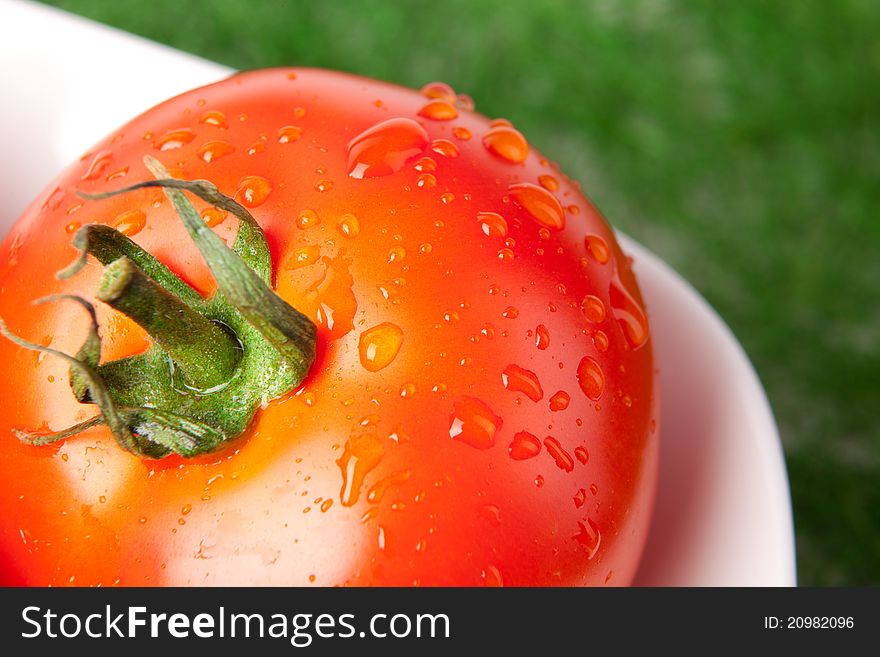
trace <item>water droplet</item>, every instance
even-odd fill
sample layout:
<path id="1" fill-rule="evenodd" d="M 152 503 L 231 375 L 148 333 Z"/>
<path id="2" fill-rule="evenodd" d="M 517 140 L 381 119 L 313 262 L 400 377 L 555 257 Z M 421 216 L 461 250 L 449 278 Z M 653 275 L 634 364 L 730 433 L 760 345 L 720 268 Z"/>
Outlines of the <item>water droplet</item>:
<path id="1" fill-rule="evenodd" d="M 451 120 L 458 117 L 458 111 L 454 105 L 444 100 L 431 100 L 420 109 L 417 113 L 418 115 L 432 120 L 443 121 Z"/>
<path id="2" fill-rule="evenodd" d="M 480 332 L 482 335 L 488 339 L 493 339 L 495 335 L 495 327 L 490 323 L 486 323 L 482 328 Z"/>
<path id="3" fill-rule="evenodd" d="M 113 227 L 128 236 L 133 236 L 140 232 L 146 225 L 146 214 L 140 210 L 134 209 L 122 213 L 117 216 L 113 223 Z"/>
<path id="4" fill-rule="evenodd" d="M 414 163 L 413 167 L 416 171 L 423 172 L 432 172 L 436 170 L 437 164 L 435 160 L 428 156 L 420 158 Z"/>
<path id="5" fill-rule="evenodd" d="M 575 447 L 575 455 L 579 462 L 586 465 L 589 460 L 589 454 L 587 448 L 582 446 Z"/>
<path id="6" fill-rule="evenodd" d="M 515 259 L 515 255 L 511 248 L 501 248 L 497 253 L 498 259 L 504 262 L 511 262 Z"/>
<path id="7" fill-rule="evenodd" d="M 586 295 L 581 302 L 581 309 L 588 322 L 593 323 L 601 323 L 606 318 L 606 309 L 604 304 L 601 299 L 593 295 Z"/>
<path id="8" fill-rule="evenodd" d="M 441 202 L 445 205 L 449 205 L 454 201 L 455 197 L 453 193 L 449 192 L 446 192 L 440 195 Z M 438 228 L 443 228 L 443 222 L 438 220 L 434 225 Z"/>
<path id="9" fill-rule="evenodd" d="M 609 294 L 612 312 L 622 328 L 625 339 L 632 349 L 638 349 L 647 342 L 649 335 L 647 318 L 643 309 L 632 293 L 626 288 L 621 280 L 616 269 L 610 284 Z"/>
<path id="10" fill-rule="evenodd" d="M 436 177 L 432 174 L 428 173 L 422 173 L 417 178 L 417 187 L 422 188 L 431 188 L 437 186 L 437 181 Z"/>
<path id="11" fill-rule="evenodd" d="M 233 146 L 227 142 L 219 140 L 205 142 L 198 150 L 197 155 L 208 164 L 222 157 L 231 153 L 235 150 Z"/>
<path id="12" fill-rule="evenodd" d="M 130 168 L 126 166 L 108 174 L 105 179 L 109 182 L 126 176 Z"/>
<path id="13" fill-rule="evenodd" d="M 531 433 L 524 431 L 520 431 L 514 435 L 513 439 L 508 448 L 509 456 L 515 460 L 523 460 L 535 457 L 541 451 L 541 444 L 539 439 Z"/>
<path id="14" fill-rule="evenodd" d="M 384 453 L 381 439 L 371 434 L 351 436 L 346 442 L 342 456 L 336 461 L 342 473 L 343 481 L 339 499 L 344 506 L 352 506 L 357 502 L 366 475 L 380 463 Z"/>
<path id="15" fill-rule="evenodd" d="M 580 360 L 577 372 L 577 377 L 580 388 L 588 398 L 594 401 L 598 400 L 601 396 L 604 390 L 605 380 L 604 374 L 600 366 L 595 360 L 590 357 L 585 357 Z"/>
<path id="16" fill-rule="evenodd" d="M 502 316 L 508 319 L 516 319 L 519 315 L 519 310 L 513 306 L 509 306 L 502 312 Z"/>
<path id="17" fill-rule="evenodd" d="M 459 150 L 455 143 L 447 139 L 439 138 L 431 141 L 431 150 L 436 153 L 449 158 L 456 158 L 459 154 Z"/>
<path id="18" fill-rule="evenodd" d="M 348 143 L 348 174 L 353 178 L 359 179 L 390 175 L 402 169 L 409 160 L 423 152 L 429 143 L 428 135 L 425 129 L 415 121 L 405 118 L 393 118 L 377 124 L 366 130 Z"/>
<path id="19" fill-rule="evenodd" d="M 597 496 L 598 494 L 598 488 L 597 484 L 593 483 L 590 486 L 590 491 L 593 496 Z"/>
<path id="20" fill-rule="evenodd" d="M 360 231 L 360 226 L 359 221 L 354 214 L 344 214 L 339 219 L 337 223 L 337 230 L 346 237 L 350 238 L 354 238 L 358 236 Z"/>
<path id="21" fill-rule="evenodd" d="M 517 164 L 522 163 L 526 160 L 528 153 L 528 143 L 522 134 L 511 126 L 505 125 L 498 125 L 493 127 L 483 136 L 482 143 L 492 154 L 506 161 Z"/>
<path id="22" fill-rule="evenodd" d="M 538 403 L 543 397 L 543 391 L 537 376 L 534 372 L 520 367 L 514 364 L 510 364 L 504 370 L 502 374 L 502 381 L 506 389 L 517 392 L 523 393 L 533 401 Z"/>
<path id="23" fill-rule="evenodd" d="M 460 317 L 459 313 L 455 310 L 451 310 L 444 313 L 443 318 L 448 323 L 454 323 L 459 321 Z"/>
<path id="24" fill-rule="evenodd" d="M 277 139 L 279 143 L 284 144 L 295 142 L 302 136 L 302 130 L 299 126 L 287 125 L 280 129 L 277 134 Z"/>
<path id="25" fill-rule="evenodd" d="M 415 394 L 416 390 L 415 384 L 411 383 L 406 383 L 401 387 L 399 395 L 403 398 L 411 398 Z"/>
<path id="26" fill-rule="evenodd" d="M 585 239 L 585 245 L 588 251 L 596 261 L 601 264 L 606 264 L 610 258 L 610 250 L 605 240 L 601 237 L 597 235 L 587 235 Z"/>
<path id="27" fill-rule="evenodd" d="M 328 191 L 333 188 L 334 185 L 332 181 L 326 179 L 322 179 L 315 184 L 314 189 L 319 192 L 324 192 Z"/>
<path id="28" fill-rule="evenodd" d="M 593 520 L 588 518 L 586 525 L 583 521 L 578 521 L 579 533 L 573 537 L 587 551 L 588 559 L 592 559 L 598 551 L 601 541 L 601 535 L 598 526 Z"/>
<path id="29" fill-rule="evenodd" d="M 567 451 L 563 449 L 561 445 L 557 439 L 551 436 L 547 436 L 544 441 L 544 445 L 548 453 L 554 460 L 557 467 L 567 472 L 572 472 L 574 468 L 574 461 L 572 457 Z"/>
<path id="30" fill-rule="evenodd" d="M 330 509 L 333 504 L 333 500 L 331 499 L 326 499 L 321 503 L 320 508 L 321 512 L 326 512 Z"/>
<path id="31" fill-rule="evenodd" d="M 506 237 L 508 233 L 508 224 L 504 217 L 497 213 L 493 212 L 481 212 L 477 214 L 477 219 L 480 223 L 482 232 L 486 235 L 492 237 Z"/>
<path id="32" fill-rule="evenodd" d="M 573 499 L 576 508 L 581 508 L 584 504 L 586 500 L 586 491 L 584 488 L 580 488 L 575 495 Z"/>
<path id="33" fill-rule="evenodd" d="M 248 155 L 254 155 L 261 152 L 265 151 L 266 147 L 264 142 L 260 141 L 253 144 L 251 146 L 247 151 Z"/>
<path id="34" fill-rule="evenodd" d="M 65 227 L 65 231 L 70 234 L 76 232 L 81 226 L 80 222 L 74 221 L 69 223 Z"/>
<path id="35" fill-rule="evenodd" d="M 560 390 L 552 395 L 549 401 L 550 410 L 555 412 L 564 410 L 569 406 L 570 400 L 570 396 L 564 391 Z"/>
<path id="36" fill-rule="evenodd" d="M 559 182 L 553 175 L 539 175 L 538 181 L 540 185 L 549 191 L 554 192 L 559 189 Z"/>
<path id="37" fill-rule="evenodd" d="M 541 475 L 537 475 L 534 481 L 535 484 L 537 488 L 541 488 L 544 486 L 545 480 L 543 476 Z"/>
<path id="38" fill-rule="evenodd" d="M 195 138 L 195 134 L 193 130 L 185 128 L 168 131 L 160 138 L 154 141 L 153 145 L 157 150 L 165 151 L 179 148 L 191 142 Z"/>
<path id="39" fill-rule="evenodd" d="M 471 139 L 472 135 L 469 129 L 463 126 L 457 126 L 453 128 L 452 133 L 454 137 L 462 141 L 467 141 Z"/>
<path id="40" fill-rule="evenodd" d="M 391 474 L 381 479 L 368 489 L 367 494 L 367 501 L 374 504 L 380 503 L 386 493 L 390 488 L 400 486 L 407 482 L 410 478 L 410 470 L 403 470 Z"/>
<path id="41" fill-rule="evenodd" d="M 214 227 L 223 223 L 227 217 L 227 212 L 221 209 L 214 207 L 207 207 L 200 214 L 208 227 Z"/>
<path id="42" fill-rule="evenodd" d="M 488 566 L 481 573 L 484 587 L 503 587 L 503 578 L 498 568 L 494 566 Z"/>
<path id="43" fill-rule="evenodd" d="M 363 427 L 374 426 L 379 423 L 381 418 L 378 414 L 373 413 L 365 416 L 359 421 L 359 426 Z"/>
<path id="44" fill-rule="evenodd" d="M 288 260 L 286 264 L 286 268 L 291 269 L 296 269 L 316 263 L 320 255 L 320 247 L 315 245 L 306 245 L 294 251 L 292 256 Z"/>
<path id="45" fill-rule="evenodd" d="M 389 254 L 387 260 L 388 263 L 396 262 L 401 260 L 405 257 L 406 253 L 405 249 L 401 246 L 398 245 L 393 247 L 389 250 Z"/>
<path id="46" fill-rule="evenodd" d="M 543 325 L 538 325 L 535 332 L 536 342 L 536 347 L 540 350 L 544 350 L 548 348 L 550 344 L 550 335 L 548 329 Z"/>
<path id="47" fill-rule="evenodd" d="M 224 128 L 228 127 L 224 113 L 216 110 L 211 110 L 203 113 L 199 120 L 200 123 L 217 127 Z"/>
<path id="48" fill-rule="evenodd" d="M 353 329 L 353 320 L 358 308 L 358 303 L 353 291 L 354 282 L 350 270 L 351 260 L 340 256 L 332 259 L 325 256 L 318 260 L 319 269 L 307 272 L 301 279 L 294 278 L 293 283 L 298 287 L 302 285 L 306 286 L 295 298 L 295 306 L 306 315 L 314 318 L 317 323 L 327 329 L 331 339 L 340 338 Z"/>
<path id="49" fill-rule="evenodd" d="M 191 512 L 192 508 L 191 504 L 187 503 L 182 507 L 181 512 L 182 515 L 187 515 Z"/>
<path id="50" fill-rule="evenodd" d="M 594 345 L 599 352 L 603 352 L 607 351 L 609 344 L 609 339 L 606 333 L 598 329 L 594 334 L 592 340 Z"/>
<path id="51" fill-rule="evenodd" d="M 471 397 L 464 397 L 459 401 L 454 402 L 454 411 L 450 418 L 449 436 L 454 439 L 479 449 L 487 449 L 494 445 L 495 435 L 503 422 L 485 403 L 478 399 Z"/>
<path id="52" fill-rule="evenodd" d="M 508 192 L 511 198 L 531 216 L 538 224 L 554 230 L 562 230 L 565 226 L 565 216 L 562 207 L 557 199 L 549 192 L 543 188 L 531 183 L 515 183 L 508 186 Z"/>
<path id="53" fill-rule="evenodd" d="M 112 152 L 104 150 L 97 153 L 91 161 L 81 179 L 82 181 L 95 180 L 102 176 L 108 167 L 112 159 Z"/>
<path id="54" fill-rule="evenodd" d="M 454 103 L 456 100 L 456 95 L 454 90 L 446 83 L 438 81 L 434 81 L 426 84 L 421 88 L 420 93 L 427 98 L 445 101 L 449 103 Z"/>
<path id="55" fill-rule="evenodd" d="M 303 209 L 297 216 L 295 223 L 298 228 L 304 230 L 314 227 L 320 224 L 321 220 L 319 215 L 314 210 L 308 209 Z"/>
<path id="56" fill-rule="evenodd" d="M 472 97 L 466 94 L 458 94 L 456 101 L 456 106 L 463 110 L 468 111 L 474 111 L 475 107 L 475 103 Z"/>
<path id="57" fill-rule="evenodd" d="M 257 176 L 247 176 L 240 181 L 239 185 L 234 197 L 241 204 L 249 208 L 257 207 L 264 202 L 272 190 L 271 184 L 265 178 Z"/>
<path id="58" fill-rule="evenodd" d="M 501 526 L 501 512 L 498 506 L 490 504 L 487 504 L 480 507 L 478 511 L 479 515 L 494 526 Z"/>
<path id="59" fill-rule="evenodd" d="M 403 332 L 397 325 L 385 322 L 363 332 L 359 339 L 359 352 L 361 365 L 369 371 L 375 372 L 387 367 L 396 357 L 403 342 Z"/>

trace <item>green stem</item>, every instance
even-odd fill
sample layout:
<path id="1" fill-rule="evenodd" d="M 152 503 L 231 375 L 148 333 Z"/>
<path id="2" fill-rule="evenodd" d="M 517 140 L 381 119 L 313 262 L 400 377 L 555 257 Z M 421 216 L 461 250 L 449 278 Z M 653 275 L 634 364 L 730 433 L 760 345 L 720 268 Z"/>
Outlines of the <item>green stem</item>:
<path id="1" fill-rule="evenodd" d="M 104 272 L 97 298 L 130 317 L 149 333 L 155 342 L 165 350 L 189 386 L 205 391 L 221 386 L 230 380 L 241 357 L 241 351 L 237 341 L 218 325 L 190 307 L 140 270 L 130 259 L 123 257 L 109 264 Z"/>

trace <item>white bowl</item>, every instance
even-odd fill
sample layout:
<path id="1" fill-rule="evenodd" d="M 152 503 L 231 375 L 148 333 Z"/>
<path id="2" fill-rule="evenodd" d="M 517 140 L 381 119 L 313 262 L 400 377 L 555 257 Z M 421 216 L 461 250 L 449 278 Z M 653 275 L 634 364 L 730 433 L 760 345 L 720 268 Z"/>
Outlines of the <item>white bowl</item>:
<path id="1" fill-rule="evenodd" d="M 653 525 L 636 584 L 648 586 L 786 586 L 795 584 L 794 536 L 788 482 L 778 434 L 764 391 L 745 353 L 728 328 L 694 289 L 659 259 L 627 237 L 621 237 L 625 250 L 632 255 L 649 312 L 661 373 L 662 398 L 660 483 Z M 5 99 L 0 108 L 0 172 L 5 198 L 0 210 L 1 236 L 54 175 L 112 129 L 165 98 L 228 76 L 230 69 L 47 7 L 16 0 L 0 0 L 0 85 Z"/>

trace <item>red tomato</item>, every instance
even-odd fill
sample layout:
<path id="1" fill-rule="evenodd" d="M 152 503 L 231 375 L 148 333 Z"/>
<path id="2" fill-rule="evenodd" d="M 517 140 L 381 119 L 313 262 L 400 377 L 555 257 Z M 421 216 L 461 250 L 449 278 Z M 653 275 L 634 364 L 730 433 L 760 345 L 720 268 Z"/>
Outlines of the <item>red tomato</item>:
<path id="1" fill-rule="evenodd" d="M 74 258 L 71 234 L 88 222 L 116 226 L 206 296 L 215 289 L 214 280 L 161 189 L 145 189 L 102 200 L 83 200 L 76 192 L 103 192 L 151 178 L 142 161 L 151 154 L 182 179 L 207 179 L 248 208 L 265 231 L 275 266 L 275 291 L 317 324 L 319 352 L 307 378 L 294 392 L 263 404 L 245 435 L 204 456 L 151 459 L 123 451 L 103 425 L 50 445 L 32 446 L 15 439 L 13 429 L 56 431 L 93 416 L 97 409 L 73 398 L 66 361 L 0 340 L 0 509 L 0 578 L 3 584 L 56 585 L 626 585 L 634 575 L 647 532 L 657 470 L 657 394 L 651 342 L 637 282 L 607 223 L 574 184 L 505 121 L 480 117 L 444 84 L 428 84 L 421 93 L 372 80 L 319 70 L 270 70 L 242 74 L 162 103 L 113 133 L 55 180 L 8 234 L 0 251 L 0 313 L 15 334 L 67 353 L 76 353 L 86 334 L 88 319 L 74 303 L 30 304 L 36 298 L 64 292 L 92 298 L 102 270 L 94 261 L 74 277 L 60 282 L 54 275 Z M 115 310 L 97 303 L 105 361 L 143 352 L 151 343 L 143 329 Z M 239 220 L 196 198 L 195 209 L 230 243 Z"/>

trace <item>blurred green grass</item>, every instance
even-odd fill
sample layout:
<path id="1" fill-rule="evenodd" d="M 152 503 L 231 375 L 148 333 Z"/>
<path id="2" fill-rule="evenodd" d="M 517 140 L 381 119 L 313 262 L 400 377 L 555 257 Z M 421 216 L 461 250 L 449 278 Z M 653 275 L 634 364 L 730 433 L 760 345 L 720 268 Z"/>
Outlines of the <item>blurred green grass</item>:
<path id="1" fill-rule="evenodd" d="M 153 1 L 51 0 L 54 5 L 240 69 L 285 65 L 331 67 L 416 87 L 438 78 L 473 96 L 481 113 L 509 118 L 577 180 L 614 224 L 657 252 L 696 286 L 728 322 L 755 363 L 780 424 L 791 479 L 797 534 L 799 581 L 802 585 L 880 585 L 880 142 L 880 3 L 864 0 L 776 2 L 745 0 L 725 2 L 495 0 L 282 2 L 234 0 Z"/>

